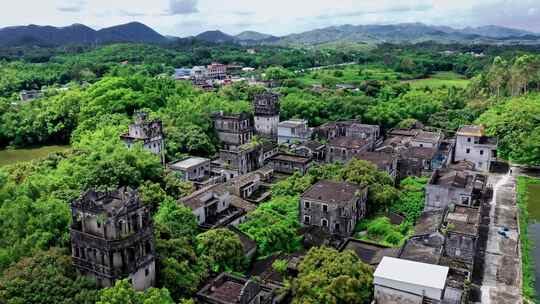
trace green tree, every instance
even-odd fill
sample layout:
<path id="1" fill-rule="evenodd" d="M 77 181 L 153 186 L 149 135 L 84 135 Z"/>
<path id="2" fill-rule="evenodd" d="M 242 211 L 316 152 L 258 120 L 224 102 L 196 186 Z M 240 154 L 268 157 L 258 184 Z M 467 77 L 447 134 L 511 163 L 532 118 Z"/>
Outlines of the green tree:
<path id="1" fill-rule="evenodd" d="M 370 265 L 365 264 L 351 251 L 338 252 L 337 250 L 324 247 L 316 248 L 310 250 L 300 263 L 298 267 L 299 273 L 297 278 L 293 279 L 292 284 L 293 304 L 308 303 L 368 303 L 371 299 L 373 291 L 373 270 Z"/>
<path id="2" fill-rule="evenodd" d="M 220 228 L 218 229 L 212 229 L 198 235 L 196 239 L 196 248 L 199 255 L 202 255 L 208 258 L 210 268 L 215 274 L 223 271 L 239 271 L 243 269 L 245 263 L 245 259 L 243 251 L 243 246 L 238 236 L 229 229 Z"/>
<path id="3" fill-rule="evenodd" d="M 94 282 L 84 277 L 79 276 L 72 265 L 71 257 L 62 253 L 61 249 L 52 249 L 48 251 L 40 251 L 30 257 L 25 258 L 14 264 L 5 270 L 0 278 L 0 302 L 8 304 L 29 303 L 27 304 L 37 303 L 74 303 L 94 303 L 97 298 L 97 287 Z"/>

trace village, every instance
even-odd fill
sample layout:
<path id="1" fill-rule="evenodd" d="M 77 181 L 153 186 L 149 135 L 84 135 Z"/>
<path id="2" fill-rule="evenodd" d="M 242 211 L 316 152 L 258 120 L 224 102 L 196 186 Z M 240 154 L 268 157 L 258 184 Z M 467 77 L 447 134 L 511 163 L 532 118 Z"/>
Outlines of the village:
<path id="1" fill-rule="evenodd" d="M 414 225 L 414 231 L 400 247 L 390 247 L 353 237 L 357 223 L 369 214 L 368 187 L 347 182 L 319 180 L 301 195 L 298 204 L 303 244 L 306 250 L 315 246 L 330 246 L 340 251 L 351 250 L 365 263 L 374 267 L 374 303 L 445 303 L 452 304 L 465 303 L 476 290 L 471 286 L 480 286 L 484 300 L 506 298 L 510 304 L 520 297 L 520 279 L 519 240 L 511 175 L 506 175 L 497 160 L 497 139 L 485 135 L 484 127 L 480 125 L 461 126 L 454 136 L 449 137 L 442 131 L 417 123 L 406 129 L 395 128 L 383 132 L 379 126 L 364 124 L 359 120 L 337 121 L 310 128 L 304 119 L 280 120 L 280 95 L 270 91 L 254 96 L 252 113 L 231 113 L 217 112 L 212 115 L 214 132 L 221 143 L 221 149 L 215 158 L 189 157 L 166 163 L 164 155 L 164 138 L 161 121 L 149 119 L 146 113 L 138 112 L 127 133 L 120 137 L 128 148 L 138 143 L 161 158 L 164 165 L 182 179 L 193 183 L 197 190 L 188 196 L 179 198 L 177 202 L 191 209 L 201 229 L 226 228 L 237 234 L 243 245 L 246 258 L 253 261 L 247 277 L 225 272 L 213 278 L 196 294 L 198 303 L 287 303 L 288 295 L 278 291 L 284 286 L 284 274 L 276 272 L 272 265 L 277 259 L 287 261 L 286 276 L 294 277 L 305 250 L 291 254 L 279 253 L 256 261 L 257 243 L 237 228 L 262 203 L 271 197 L 270 185 L 293 174 L 306 174 L 312 167 L 327 163 L 346 164 L 353 160 L 364 160 L 390 176 L 396 184 L 409 176 L 426 177 L 424 211 Z M 155 284 L 155 248 L 152 235 L 152 223 L 148 208 L 142 205 L 136 189 L 122 188 L 112 192 L 88 191 L 71 203 L 73 222 L 71 229 L 72 257 L 75 265 L 80 272 L 96 279 L 100 286 L 112 286 L 117 279 L 128 278 L 136 290 L 143 290 Z M 511 188 L 496 197 L 496 183 Z M 404 215 L 392 214 L 390 219 L 400 224 Z"/>

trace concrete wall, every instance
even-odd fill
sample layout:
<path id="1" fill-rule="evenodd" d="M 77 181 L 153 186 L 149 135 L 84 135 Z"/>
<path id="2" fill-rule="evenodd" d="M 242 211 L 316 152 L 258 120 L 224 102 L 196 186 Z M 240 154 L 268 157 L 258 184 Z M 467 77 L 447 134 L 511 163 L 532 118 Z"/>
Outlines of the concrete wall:
<path id="1" fill-rule="evenodd" d="M 136 272 L 129 275 L 129 279 L 132 279 L 132 284 L 135 290 L 142 291 L 155 285 L 155 262 L 153 261 L 146 266 L 140 269 Z"/>
<path id="2" fill-rule="evenodd" d="M 255 116 L 254 119 L 255 129 L 256 133 L 267 136 L 276 137 L 278 133 L 279 115 L 275 115 L 277 116 Z"/>
<path id="3" fill-rule="evenodd" d="M 375 304 L 422 304 L 422 296 L 415 295 L 384 287 L 379 285 L 375 285 L 374 296 Z"/>
<path id="4" fill-rule="evenodd" d="M 384 294 L 397 295 L 406 299 L 412 299 L 416 296 L 421 298 L 423 296 L 427 297 L 431 299 L 441 301 L 443 297 L 444 290 L 427 286 L 418 285 L 406 282 L 403 282 L 375 276 L 374 279 L 374 285 L 379 288 L 379 292 L 381 292 Z"/>

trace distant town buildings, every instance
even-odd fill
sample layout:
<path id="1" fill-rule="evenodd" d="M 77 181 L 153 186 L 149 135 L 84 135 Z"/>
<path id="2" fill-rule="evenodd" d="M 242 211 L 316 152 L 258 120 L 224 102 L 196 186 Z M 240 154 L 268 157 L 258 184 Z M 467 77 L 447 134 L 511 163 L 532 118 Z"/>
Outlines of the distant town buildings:
<path id="1" fill-rule="evenodd" d="M 142 204 L 137 191 L 129 188 L 121 188 L 115 191 L 101 192 L 90 190 L 71 202 L 72 224 L 70 229 L 73 264 L 80 273 L 96 280 L 98 286 L 105 287 L 113 286 L 116 280 L 128 278 L 136 290 L 143 290 L 155 285 L 155 251 L 151 216 L 147 206 Z"/>
<path id="2" fill-rule="evenodd" d="M 165 159 L 165 147 L 162 123 L 160 120 L 149 120 L 147 112 L 138 112 L 135 116 L 135 122 L 129 126 L 128 133 L 121 135 L 121 138 L 129 149 L 136 143 L 141 143 L 144 148 L 159 156 L 164 163 Z"/>

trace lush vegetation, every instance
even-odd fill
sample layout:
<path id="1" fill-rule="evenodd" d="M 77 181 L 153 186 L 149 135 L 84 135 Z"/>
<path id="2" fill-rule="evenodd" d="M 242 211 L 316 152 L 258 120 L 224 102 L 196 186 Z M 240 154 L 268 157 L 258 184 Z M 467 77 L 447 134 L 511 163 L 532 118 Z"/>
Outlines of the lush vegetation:
<path id="1" fill-rule="evenodd" d="M 451 134 L 462 124 L 484 123 L 489 134 L 499 136 L 499 156 L 523 164 L 540 165 L 540 109 L 538 56 L 526 47 L 518 48 L 424 44 L 404 46 L 384 44 L 372 49 L 362 47 L 345 50 L 326 47 L 310 49 L 260 46 L 254 54 L 246 52 L 246 47 L 235 45 L 209 45 L 195 41 L 189 44 L 158 46 L 117 44 L 95 48 L 69 47 L 61 49 L 0 49 L 0 147 L 25 149 L 38 146 L 69 145 L 68 149 L 54 152 L 33 161 L 4 165 L 0 172 L 0 303 L 42 303 L 44 298 L 59 303 L 119 303 L 124 297 L 134 303 L 189 302 L 203 281 L 220 271 L 242 272 L 246 270 L 239 238 L 229 231 L 213 230 L 201 233 L 190 210 L 176 203 L 177 199 L 192 192 L 193 185 L 183 182 L 162 167 L 159 159 L 139 146 L 128 150 L 119 138 L 137 111 L 145 111 L 163 121 L 166 138 L 166 157 L 169 162 L 185 155 L 212 156 L 219 148 L 211 127 L 211 113 L 217 111 L 235 112 L 251 110 L 250 101 L 262 88 L 242 82 L 207 92 L 196 89 L 188 83 L 172 81 L 169 76 L 175 67 L 207 64 L 213 61 L 241 64 L 258 68 L 252 75 L 281 85 L 281 119 L 297 117 L 307 119 L 312 127 L 333 120 L 357 118 L 367 123 L 380 124 L 385 129 L 418 121 Z M 136 293 L 123 283 L 99 293 L 94 283 L 77 277 L 69 261 L 69 228 L 71 221 L 69 202 L 90 188 L 104 190 L 127 186 L 139 189 L 144 203 L 151 207 L 155 224 L 158 277 L 158 288 L 145 293 Z M 259 255 L 301 250 L 301 240 L 298 235 L 298 196 L 320 179 L 348 181 L 369 187 L 369 219 L 361 224 L 367 239 L 394 246 L 403 241 L 421 210 L 424 179 L 407 179 L 396 188 L 391 178 L 366 162 L 355 161 L 345 166 L 331 164 L 314 167 L 304 176 L 294 175 L 272 187 L 272 199 L 258 207 L 239 228 L 257 241 Z M 367 269 L 352 253 L 339 254 L 328 249 L 313 249 L 302 268 L 300 277 L 291 284 L 296 303 L 334 302 L 361 303 L 368 300 L 372 290 Z M 28 102 L 19 102 L 20 90 L 39 89 L 48 87 L 44 97 Z M 407 220 L 400 226 L 391 225 L 384 216 L 389 212 L 402 213 Z M 308 71 L 309 67 L 342 63 L 356 61 L 355 65 Z M 354 84 L 359 90 L 335 89 L 337 83 Z M 480 58 L 469 55 L 469 51 L 482 52 L 487 56 Z M 0 151 L 1 162 L 6 162 L 5 153 L 18 150 Z M 457 51 L 451 55 L 440 54 L 449 48 Z M 322 90 L 313 90 L 311 84 L 322 84 Z"/>
<path id="2" fill-rule="evenodd" d="M 537 190 L 534 194 L 531 190 L 533 185 L 540 189 L 540 180 L 524 177 L 518 177 L 517 184 L 517 202 L 519 210 L 519 220 L 522 268 L 523 295 L 532 302 L 536 295 L 535 286 L 535 270 L 532 255 L 532 247 L 533 245 L 528 233 L 528 225 L 532 222 L 529 218 L 529 204 L 536 202 L 531 199 L 534 198 L 538 198 Z"/>
<path id="3" fill-rule="evenodd" d="M 373 279 L 372 275 L 373 269 L 368 265 L 363 263 L 354 252 L 350 251 L 338 252 L 337 250 L 324 247 L 312 248 L 303 258 L 298 267 L 299 273 L 297 278 L 293 279 L 291 286 L 293 297 L 292 303 L 296 304 L 307 303 L 353 303 L 360 304 L 369 303 L 371 299 L 373 291 Z"/>

